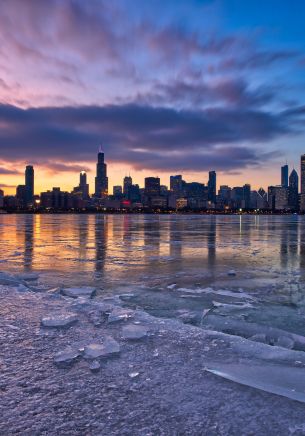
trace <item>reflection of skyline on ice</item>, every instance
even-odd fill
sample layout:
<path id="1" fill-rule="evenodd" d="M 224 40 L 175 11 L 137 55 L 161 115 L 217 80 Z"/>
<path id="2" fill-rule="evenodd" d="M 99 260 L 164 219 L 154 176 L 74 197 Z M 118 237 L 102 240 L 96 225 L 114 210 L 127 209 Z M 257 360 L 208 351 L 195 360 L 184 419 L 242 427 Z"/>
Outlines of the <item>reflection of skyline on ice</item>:
<path id="1" fill-rule="evenodd" d="M 258 315 L 268 321 L 268 312 L 273 313 L 277 304 L 285 312 L 294 314 L 294 307 L 302 308 L 305 302 L 302 286 L 304 275 L 305 220 L 301 216 L 232 216 L 166 215 L 9 215 L 0 217 L 0 235 L 5 249 L 0 252 L 1 270 L 15 273 L 35 271 L 40 273 L 41 280 L 48 286 L 68 285 L 97 286 L 102 294 L 111 294 L 123 291 L 135 293 L 140 306 L 148 305 L 150 310 L 163 316 L 172 316 L 175 309 L 199 310 L 204 309 L 220 310 L 220 306 L 228 312 L 231 305 L 248 301 L 244 296 L 249 295 L 261 309 Z M 253 319 L 254 308 L 248 307 L 241 311 L 239 306 L 238 312 Z M 278 317 L 274 317 L 267 322 L 278 323 Z M 205 295 L 208 288 L 212 289 L 212 295 Z M 234 275 L 227 274 L 233 269 Z M 298 329 L 298 325 L 288 322 Z"/>

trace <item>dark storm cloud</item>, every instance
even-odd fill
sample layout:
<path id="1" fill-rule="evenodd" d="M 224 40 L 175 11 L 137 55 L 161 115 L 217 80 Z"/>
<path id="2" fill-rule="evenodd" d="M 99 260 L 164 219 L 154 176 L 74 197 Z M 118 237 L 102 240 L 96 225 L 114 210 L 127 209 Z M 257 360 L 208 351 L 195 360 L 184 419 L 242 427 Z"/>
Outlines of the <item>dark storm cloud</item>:
<path id="1" fill-rule="evenodd" d="M 231 170 L 255 165 L 272 157 L 272 153 L 262 153 L 255 147 L 244 148 L 243 143 L 264 143 L 280 136 L 293 132 L 291 118 L 282 113 L 272 113 L 261 110 L 234 108 L 217 108 L 202 110 L 178 110 L 171 108 L 144 106 L 136 104 L 119 105 L 66 107 L 59 108 L 53 107 L 22 109 L 12 106 L 0 105 L 0 123 L 3 127 L 0 131 L 0 153 L 3 160 L 11 161 L 30 160 L 42 164 L 53 161 L 49 168 L 55 170 L 74 170 L 81 161 L 95 161 L 98 144 L 104 142 L 108 161 L 127 163 L 136 168 L 162 170 L 177 169 L 187 169 L 191 170 L 212 168 Z"/>

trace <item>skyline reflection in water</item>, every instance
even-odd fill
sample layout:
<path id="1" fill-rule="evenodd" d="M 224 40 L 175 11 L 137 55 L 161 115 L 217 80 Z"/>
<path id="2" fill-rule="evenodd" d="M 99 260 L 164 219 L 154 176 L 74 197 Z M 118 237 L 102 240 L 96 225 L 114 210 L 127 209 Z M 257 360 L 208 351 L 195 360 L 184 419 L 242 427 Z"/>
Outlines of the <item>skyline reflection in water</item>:
<path id="1" fill-rule="evenodd" d="M 298 273 L 303 277 L 305 246 L 305 219 L 299 216 L 246 216 L 154 215 L 1 215 L 0 220 L 0 260 L 2 264 L 2 270 L 19 271 L 57 272 L 59 278 L 73 280 L 75 275 L 82 275 L 76 281 L 90 281 L 101 278 L 110 282 L 115 281 L 126 274 L 133 280 L 139 279 L 144 274 L 175 275 L 183 270 L 212 275 L 220 273 L 222 268 L 249 270 L 272 271 L 281 274 Z"/>
<path id="2" fill-rule="evenodd" d="M 244 288 L 254 292 L 261 291 L 267 297 L 276 294 L 288 294 L 291 290 L 291 286 L 301 285 L 304 280 L 305 262 L 305 219 L 301 216 L 252 216 L 148 215 L 40 215 L 0 215 L 0 270 L 14 272 L 32 271 L 41 273 L 45 283 L 51 286 L 72 285 L 94 285 L 112 293 L 117 288 L 144 286 L 165 288 L 174 283 L 181 287 L 206 286 L 235 289 Z M 236 277 L 230 278 L 227 273 L 233 268 L 236 272 Z"/>

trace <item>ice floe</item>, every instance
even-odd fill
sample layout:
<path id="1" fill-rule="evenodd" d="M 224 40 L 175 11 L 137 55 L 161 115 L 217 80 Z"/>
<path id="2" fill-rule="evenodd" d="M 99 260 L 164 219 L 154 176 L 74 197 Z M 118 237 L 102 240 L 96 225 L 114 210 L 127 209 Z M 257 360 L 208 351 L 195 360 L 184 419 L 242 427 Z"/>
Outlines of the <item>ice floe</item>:
<path id="1" fill-rule="evenodd" d="M 137 325 L 131 324 L 124 327 L 123 326 L 123 330 L 122 335 L 124 339 L 129 340 L 138 340 L 147 337 L 148 333 L 148 331 L 147 327 L 141 325 Z"/>
<path id="2" fill-rule="evenodd" d="M 76 361 L 82 353 L 80 351 L 74 348 L 70 347 L 67 348 L 59 352 L 55 355 L 54 361 L 55 365 L 59 366 L 60 367 L 64 367 L 70 365 Z"/>
<path id="3" fill-rule="evenodd" d="M 94 359 L 105 358 L 114 356 L 119 354 L 120 352 L 120 346 L 118 342 L 116 341 L 111 337 L 107 337 L 100 343 L 91 343 L 85 346 L 84 351 L 84 358 L 89 360 Z"/>
<path id="4" fill-rule="evenodd" d="M 66 296 L 73 298 L 83 297 L 87 297 L 91 298 L 95 293 L 96 292 L 96 288 L 92 287 L 76 287 L 74 288 L 65 288 L 61 289 L 61 293 Z"/>
<path id="5" fill-rule="evenodd" d="M 65 328 L 69 327 L 77 322 L 78 320 L 77 316 L 74 314 L 65 313 L 65 314 L 52 315 L 47 317 L 42 318 L 41 323 L 42 327 L 57 328 Z"/>

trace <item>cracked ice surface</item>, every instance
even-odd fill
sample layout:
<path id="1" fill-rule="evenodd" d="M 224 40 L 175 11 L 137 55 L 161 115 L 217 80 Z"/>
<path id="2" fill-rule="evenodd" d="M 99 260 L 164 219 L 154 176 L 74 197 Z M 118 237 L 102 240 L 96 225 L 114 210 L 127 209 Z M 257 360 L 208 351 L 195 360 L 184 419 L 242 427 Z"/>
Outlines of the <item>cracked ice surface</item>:
<path id="1" fill-rule="evenodd" d="M 112 216 L 65 216 L 65 221 L 55 215 L 42 217 L 7 217 L 18 237 L 11 242 L 6 221 L 0 216 L 1 235 L 4 248 L 0 252 L 1 271 L 0 276 L 0 334 L 1 340 L 0 375 L 0 434 L 35 434 L 142 434 L 277 435 L 304 434 L 305 350 L 304 244 L 305 222 L 304 217 L 292 217 Z M 69 318 L 74 313 L 78 321 L 67 328 L 41 328 L 41 319 L 56 319 L 59 315 Z M 103 357 L 105 338 L 112 338 L 118 345 L 120 352 L 113 358 Z M 129 328 L 146 331 L 145 340 L 126 340 L 124 333 Z M 84 358 L 89 349 L 93 358 Z"/>
<path id="2" fill-rule="evenodd" d="M 123 341 L 123 330 L 131 326 L 124 323 L 105 323 L 96 327 L 88 320 L 87 312 L 99 307 L 108 312 L 120 307 L 117 299 L 112 303 L 95 299 L 87 300 L 86 305 L 77 305 L 74 299 L 32 292 L 20 293 L 14 288 L 1 286 L 0 291 L 2 303 L 1 335 L 3 339 L 0 384 L 2 414 L 0 420 L 0 432 L 7 434 L 8 427 L 13 433 L 34 434 L 72 434 L 76 427 L 79 433 L 107 434 L 145 434 L 150 431 L 156 433 L 161 429 L 164 434 L 240 434 L 241 429 L 246 429 L 245 434 L 279 435 L 290 434 L 290 429 L 302 427 L 304 421 L 303 404 L 291 400 L 305 401 L 305 386 L 303 381 L 305 370 L 305 352 L 255 342 L 243 337 L 182 324 L 180 321 L 157 318 L 138 310 L 134 314 L 132 329 L 154 332 L 144 341 Z M 70 313 L 72 306 L 80 321 L 62 332 L 52 329 L 47 337 L 40 332 L 40 321 L 46 314 Z M 67 420 L 66 415 L 72 407 L 75 414 Z M 59 407 L 64 414 L 54 414 L 55 407 Z M 228 419 L 229 413 L 234 409 L 234 419 Z M 115 351 L 116 359 L 104 358 L 106 353 L 109 358 Z M 136 420 L 132 410 L 140 412 Z M 164 406 L 170 413 L 161 413 Z"/>

